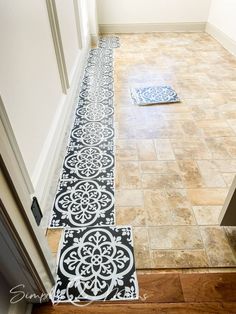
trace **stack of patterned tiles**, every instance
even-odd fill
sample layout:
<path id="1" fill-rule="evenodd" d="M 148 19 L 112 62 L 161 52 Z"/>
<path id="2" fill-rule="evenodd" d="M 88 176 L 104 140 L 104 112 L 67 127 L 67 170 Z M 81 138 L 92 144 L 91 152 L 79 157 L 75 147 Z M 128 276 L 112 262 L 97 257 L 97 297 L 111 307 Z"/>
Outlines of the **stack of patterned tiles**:
<path id="1" fill-rule="evenodd" d="M 134 299 L 138 298 L 138 288 L 134 263 L 132 231 L 130 226 L 115 227 L 114 200 L 114 139 L 113 116 L 114 111 L 113 102 L 113 48 L 119 47 L 119 37 L 104 37 L 100 39 L 99 48 L 90 50 L 88 61 L 85 71 L 75 118 L 71 133 L 55 200 L 50 224 L 50 228 L 66 228 L 62 237 L 58 256 L 57 281 L 54 296 L 54 302 L 68 301 L 72 302 L 100 300 L 111 300 Z"/>

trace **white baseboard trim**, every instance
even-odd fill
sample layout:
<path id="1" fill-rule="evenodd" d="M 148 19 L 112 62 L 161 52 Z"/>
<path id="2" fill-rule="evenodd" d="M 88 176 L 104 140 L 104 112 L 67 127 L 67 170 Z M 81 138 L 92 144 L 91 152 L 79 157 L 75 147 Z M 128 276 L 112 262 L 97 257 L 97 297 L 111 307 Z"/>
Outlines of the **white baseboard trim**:
<path id="1" fill-rule="evenodd" d="M 68 123 L 74 103 L 77 91 L 81 83 L 84 70 L 87 59 L 89 49 L 91 47 L 89 38 L 86 39 L 87 44 L 84 48 L 80 55 L 78 59 L 78 63 L 74 72 L 74 75 L 71 81 L 71 85 L 67 95 L 64 95 L 62 100 L 57 111 L 53 122 L 41 154 L 39 158 L 32 177 L 32 181 L 35 189 L 35 194 L 39 201 L 42 210 L 44 213 L 46 206 L 48 197 L 53 178 L 54 173 L 56 168 L 61 149 Z"/>
<path id="2" fill-rule="evenodd" d="M 222 44 L 224 47 L 225 48 L 234 55 L 236 56 L 236 42 L 218 28 L 212 24 L 211 23 L 207 23 L 206 26 L 206 32 L 209 34 Z"/>
<path id="3" fill-rule="evenodd" d="M 206 23 L 204 22 L 185 22 L 181 23 L 146 23 L 124 24 L 100 24 L 99 27 L 100 33 L 138 33 L 161 32 L 203 32 L 205 31 Z"/>

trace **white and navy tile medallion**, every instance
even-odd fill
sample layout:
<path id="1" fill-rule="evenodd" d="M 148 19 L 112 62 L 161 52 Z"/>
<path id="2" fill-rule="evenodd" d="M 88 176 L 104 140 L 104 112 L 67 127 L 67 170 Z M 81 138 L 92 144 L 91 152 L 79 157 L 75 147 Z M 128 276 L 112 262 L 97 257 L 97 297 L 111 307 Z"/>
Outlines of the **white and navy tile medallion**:
<path id="1" fill-rule="evenodd" d="M 130 226 L 123 226 L 121 227 L 95 227 L 72 229 L 65 229 L 64 234 L 61 240 L 58 262 L 57 277 L 53 300 L 55 303 L 64 302 L 68 302 L 75 303 L 83 301 L 120 300 L 132 300 L 137 299 L 139 295 L 137 279 L 136 275 L 133 248 L 132 231 Z"/>
<path id="2" fill-rule="evenodd" d="M 77 107 L 76 114 L 75 126 L 79 126 L 81 119 L 83 119 L 89 122 L 95 122 L 103 120 L 106 118 L 108 118 L 114 114 L 114 110 L 110 104 L 109 105 L 109 101 L 98 103 L 100 102 L 94 103 L 88 102 L 86 105 L 84 101 L 83 100 L 83 105 Z"/>
<path id="3" fill-rule="evenodd" d="M 151 86 L 147 87 L 140 87 L 131 89 L 131 96 L 134 104 L 137 105 L 147 105 L 158 104 L 173 103 L 180 102 L 180 100 L 177 94 L 174 89 L 170 86 Z"/>
<path id="4" fill-rule="evenodd" d="M 100 37 L 99 43 L 99 47 L 102 48 L 118 48 L 120 47 L 120 43 L 119 38 L 118 36 L 107 36 L 103 37 Z"/>
<path id="5" fill-rule="evenodd" d="M 60 183 L 54 204 L 54 209 L 52 214 L 50 227 L 52 228 L 71 227 L 98 226 L 114 225 L 115 221 L 114 202 L 114 182 L 113 178 L 108 179 L 98 178 L 101 180 L 62 180 Z"/>
<path id="6" fill-rule="evenodd" d="M 81 120 L 79 122 L 79 126 L 75 125 L 72 130 L 70 140 L 69 146 L 76 146 L 80 144 L 80 145 L 92 147 L 92 146 L 96 146 L 102 143 L 114 138 L 114 129 L 112 125 L 110 124 L 113 124 L 113 120 L 111 120 L 107 119 L 104 124 L 104 121 L 89 122 Z"/>

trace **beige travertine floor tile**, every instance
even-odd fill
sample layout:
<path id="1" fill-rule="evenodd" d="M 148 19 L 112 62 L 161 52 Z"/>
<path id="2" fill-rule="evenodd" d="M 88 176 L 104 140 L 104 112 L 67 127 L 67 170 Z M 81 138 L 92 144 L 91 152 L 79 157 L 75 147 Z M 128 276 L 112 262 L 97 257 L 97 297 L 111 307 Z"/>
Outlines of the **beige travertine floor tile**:
<path id="1" fill-rule="evenodd" d="M 224 143 L 226 148 L 228 152 L 231 157 L 232 158 L 236 158 L 236 137 L 228 137 L 224 139 Z"/>
<path id="2" fill-rule="evenodd" d="M 56 253 L 58 250 L 58 248 L 59 244 L 63 229 L 48 229 L 47 232 L 47 240 L 52 253 Z"/>
<path id="3" fill-rule="evenodd" d="M 203 267 L 207 267 L 209 266 L 208 261 L 208 259 L 206 255 L 205 250 L 173 250 L 175 251 L 167 250 L 153 250 L 152 252 L 151 250 L 152 263 L 152 267 L 157 268 L 180 268 Z"/>
<path id="4" fill-rule="evenodd" d="M 155 135 L 151 138 L 156 139 L 161 139 L 166 140 L 182 138 L 185 135 L 183 129 L 176 123 L 177 124 L 173 124 L 172 127 L 165 127 L 157 129 L 155 133 L 152 135 Z M 174 160 L 173 157 L 173 156 L 170 152 L 170 156 L 169 159 L 164 159 L 167 160 Z M 165 158 L 164 157 L 160 156 L 160 158 Z M 161 160 L 163 159 L 159 159 Z"/>
<path id="5" fill-rule="evenodd" d="M 168 202 L 172 208 L 181 208 L 186 207 L 190 208 L 190 203 L 187 197 L 187 194 L 185 189 L 169 189 L 164 191 L 166 192 Z"/>
<path id="6" fill-rule="evenodd" d="M 143 189 L 151 189 L 170 188 L 184 188 L 182 180 L 180 176 L 176 174 L 162 174 L 148 173 L 144 173 L 146 174 L 142 174 L 142 185 Z"/>
<path id="7" fill-rule="evenodd" d="M 116 142 L 116 149 L 118 150 L 122 150 L 135 151 L 137 149 L 136 144 L 136 140 L 124 139 L 117 139 Z"/>
<path id="8" fill-rule="evenodd" d="M 235 115 L 236 105 L 235 103 L 230 103 L 229 100 L 227 104 L 226 101 L 219 107 L 221 108 L 219 108 L 222 114 L 222 115 L 230 124 L 231 125 L 230 121 L 232 121 L 232 124 L 234 124 L 234 120 L 236 117 Z"/>
<path id="9" fill-rule="evenodd" d="M 194 160 L 179 160 L 178 163 L 183 179 L 184 185 L 188 188 L 195 188 L 204 187 L 205 185 L 203 181 L 203 179 L 199 171 L 197 164 Z"/>
<path id="10" fill-rule="evenodd" d="M 187 199 L 185 190 L 171 190 L 148 190 L 144 191 L 144 201 L 145 209 L 147 213 L 147 226 L 172 225 L 194 225 L 196 222 L 192 211 L 191 206 Z"/>
<path id="11" fill-rule="evenodd" d="M 197 124 L 198 120 L 213 120 L 221 118 L 221 113 L 214 108 L 208 107 L 207 106 L 203 108 L 200 106 L 195 106 L 193 107 L 192 108 L 192 114 L 195 121 L 197 127 Z M 199 131 L 202 135 L 204 134 L 202 129 L 198 129 L 198 133 Z M 193 103 L 197 102 L 195 100 L 191 102 Z"/>
<path id="12" fill-rule="evenodd" d="M 148 140 L 149 139 L 145 140 L 138 140 L 137 145 L 138 150 L 139 160 L 149 160 L 147 161 L 155 160 L 157 159 L 156 152 L 153 140 Z"/>
<path id="13" fill-rule="evenodd" d="M 116 129 L 116 134 L 118 131 L 118 138 L 121 139 L 135 139 L 136 137 L 136 132 L 135 128 L 131 128 L 131 127 L 130 123 L 126 121 L 127 122 L 121 123 L 118 122 L 118 125 Z"/>
<path id="14" fill-rule="evenodd" d="M 173 151 L 172 148 L 170 141 L 167 139 L 163 139 L 159 140 L 155 140 L 155 143 L 157 155 L 157 159 L 160 160 L 175 160 L 175 156 Z"/>
<path id="15" fill-rule="evenodd" d="M 116 206 L 118 207 L 125 206 L 123 207 L 132 206 L 130 207 L 142 206 L 144 205 L 143 194 L 142 190 L 133 189 L 135 190 L 129 189 L 131 190 L 116 190 L 115 195 Z"/>
<path id="16" fill-rule="evenodd" d="M 226 148 L 225 149 L 224 138 L 217 137 L 215 138 L 211 137 L 213 138 L 206 138 L 205 140 L 210 151 L 212 155 L 212 159 L 231 159 L 231 157 Z M 203 158 L 197 158 L 200 159 L 205 159 Z"/>
<path id="17" fill-rule="evenodd" d="M 221 173 L 236 173 L 236 160 L 215 160 L 213 161 L 217 168 Z"/>
<path id="18" fill-rule="evenodd" d="M 196 138 L 181 138 L 179 139 L 171 139 L 171 143 L 176 157 L 176 159 L 180 159 L 184 160 L 189 159 L 195 160 L 210 159 L 212 158 L 212 155 L 206 144 L 204 139 L 198 138 L 196 141 Z"/>
<path id="19" fill-rule="evenodd" d="M 208 189 L 188 189 L 187 191 L 188 197 L 192 205 L 200 206 L 215 205 L 223 205 L 228 191 L 229 190 L 221 188 L 223 189 L 216 188 L 212 189 L 206 188 Z"/>
<path id="20" fill-rule="evenodd" d="M 228 121 L 222 120 L 205 120 L 201 121 L 198 121 L 198 126 L 201 128 L 218 128 L 222 129 L 224 128 L 228 128 L 229 126 L 227 122 Z"/>
<path id="21" fill-rule="evenodd" d="M 166 166 L 166 162 L 164 161 L 141 161 L 140 164 L 140 169 L 142 173 L 166 173 L 167 171 Z"/>
<path id="22" fill-rule="evenodd" d="M 171 225 L 195 225 L 196 223 L 191 209 L 187 207 L 177 208 L 171 208 L 169 207 L 167 208 L 163 206 L 161 207 L 157 207 L 154 211 L 148 210 L 147 215 L 147 225 L 150 226 Z"/>
<path id="23" fill-rule="evenodd" d="M 234 254 L 236 254 L 236 227 L 225 227 L 225 232 L 229 242 L 232 250 L 233 250 Z"/>
<path id="24" fill-rule="evenodd" d="M 134 248 L 135 262 L 136 268 L 142 269 L 143 268 L 149 268 L 152 264 L 151 256 L 150 254 L 149 241 L 148 237 L 147 228 L 139 227 L 135 227 L 133 228 Z"/>
<path id="25" fill-rule="evenodd" d="M 124 225 L 141 226 L 145 226 L 146 224 L 146 211 L 144 207 L 117 207 L 116 210 L 116 224 L 119 225 Z"/>
<path id="26" fill-rule="evenodd" d="M 230 112 L 227 118 L 228 118 L 227 121 L 232 129 L 233 129 L 233 130 L 236 134 L 236 112 L 235 110 L 232 112 Z M 232 119 L 233 116 L 235 119 Z"/>
<path id="27" fill-rule="evenodd" d="M 164 117 L 166 118 L 164 119 L 171 120 L 193 120 L 192 114 L 190 113 L 184 113 L 180 112 L 182 113 L 165 113 Z"/>
<path id="28" fill-rule="evenodd" d="M 236 266 L 236 259 L 230 246 L 226 236 L 223 228 L 217 227 L 201 227 L 201 232 L 204 243 L 206 250 L 210 263 L 210 265 L 215 267 L 230 266 Z"/>
<path id="29" fill-rule="evenodd" d="M 166 249 L 173 250 L 203 249 L 203 245 L 200 232 L 198 226 L 162 226 L 160 227 L 149 227 L 148 230 L 150 249 L 155 250 L 161 250 L 159 249 L 168 250 Z"/>
<path id="30" fill-rule="evenodd" d="M 227 186 L 230 187 L 232 184 L 236 174 L 236 172 L 234 173 L 223 173 L 222 176 Z"/>
<path id="31" fill-rule="evenodd" d="M 117 184 L 116 188 L 121 189 L 134 189 L 141 188 L 141 176 L 139 168 L 139 163 L 135 161 L 128 161 L 124 162 L 122 161 L 118 161 L 116 165 L 116 175 L 117 181 L 116 179 Z"/>
<path id="32" fill-rule="evenodd" d="M 183 120 L 185 121 L 180 121 L 180 123 L 184 132 L 185 136 L 190 137 L 188 136 L 201 137 L 203 135 L 202 130 L 200 130 L 196 124 L 195 124 L 193 120 L 185 120 L 187 121 Z"/>
<path id="33" fill-rule="evenodd" d="M 226 187 L 225 181 L 223 179 L 217 168 L 213 162 L 212 161 L 204 160 L 198 160 L 197 163 L 199 168 L 206 187 Z"/>
<path id="34" fill-rule="evenodd" d="M 166 173 L 173 174 L 180 174 L 180 172 L 178 164 L 176 161 L 141 161 L 140 164 L 140 169 L 142 173 L 157 173 L 162 174 Z"/>
<path id="35" fill-rule="evenodd" d="M 193 206 L 193 209 L 195 217 L 197 221 L 198 225 L 219 225 L 218 219 L 221 211 L 222 210 L 222 206 Z"/>
<path id="36" fill-rule="evenodd" d="M 138 160 L 138 154 L 136 149 L 134 150 L 130 149 L 126 149 L 118 150 L 117 148 L 116 152 L 116 156 L 117 160 L 123 161 L 126 160 Z"/>

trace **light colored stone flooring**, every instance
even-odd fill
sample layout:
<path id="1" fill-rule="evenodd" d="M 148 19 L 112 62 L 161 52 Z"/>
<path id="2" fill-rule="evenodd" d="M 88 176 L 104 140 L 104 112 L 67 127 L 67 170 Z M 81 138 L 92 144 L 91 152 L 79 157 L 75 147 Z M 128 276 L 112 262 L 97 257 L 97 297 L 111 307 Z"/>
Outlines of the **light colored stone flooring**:
<path id="1" fill-rule="evenodd" d="M 138 268 L 185 268 L 232 267 L 236 266 L 236 228 L 223 228 L 218 225 L 218 217 L 229 188 L 236 172 L 236 59 L 217 42 L 206 34 L 194 33 L 155 33 L 153 34 L 128 34 L 120 35 L 121 47 L 115 50 L 115 74 L 116 162 L 116 224 L 131 224 L 134 228 L 136 264 Z M 171 85 L 181 97 L 181 103 L 149 106 L 137 106 L 132 104 L 129 88 L 143 86 Z"/>
<path id="2" fill-rule="evenodd" d="M 224 271 L 231 271 L 236 265 L 236 228 L 223 228 L 218 225 L 218 217 L 231 183 L 236 172 L 236 58 L 231 55 L 219 44 L 207 34 L 191 33 L 157 33 L 155 34 L 140 34 L 120 35 L 121 47 L 115 50 L 116 168 L 116 224 L 133 225 L 136 265 L 138 269 L 157 268 L 164 272 L 171 268 L 175 271 L 193 271 L 214 272 L 225 266 Z M 133 105 L 130 96 L 130 87 L 160 84 L 172 85 L 182 99 L 181 103 L 143 107 Z M 53 253 L 56 253 L 61 233 L 61 229 L 47 231 L 48 240 Z"/>

